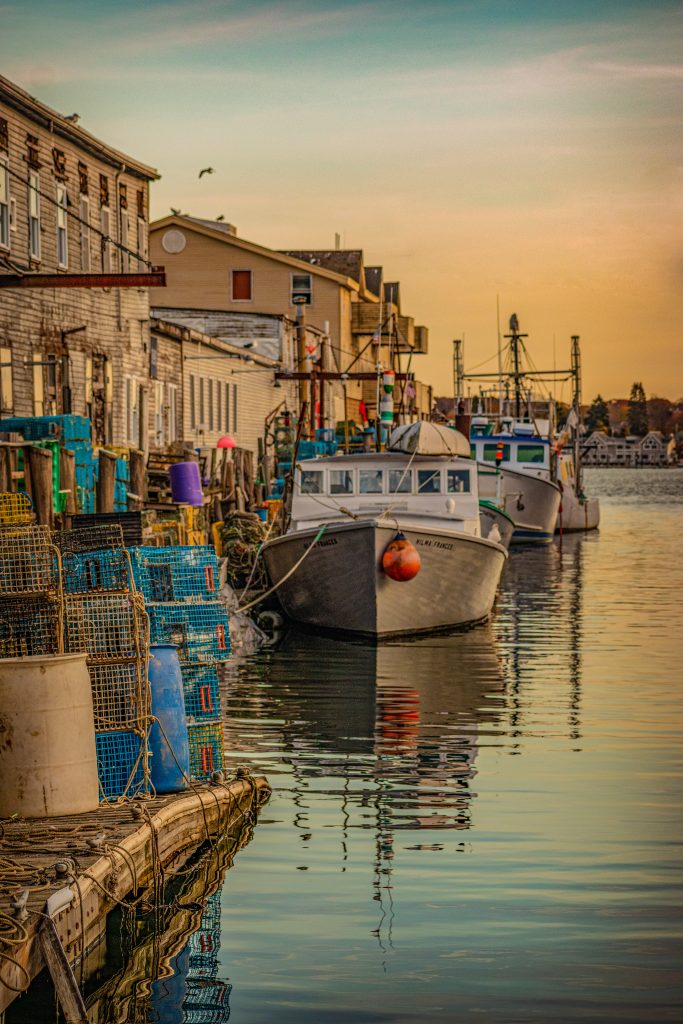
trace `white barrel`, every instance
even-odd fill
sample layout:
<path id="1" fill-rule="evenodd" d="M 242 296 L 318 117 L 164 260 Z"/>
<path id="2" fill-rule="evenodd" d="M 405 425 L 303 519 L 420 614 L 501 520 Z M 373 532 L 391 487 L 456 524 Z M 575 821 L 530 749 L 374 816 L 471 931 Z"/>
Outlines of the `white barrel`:
<path id="1" fill-rule="evenodd" d="M 0 660 L 0 818 L 16 814 L 25 817 L 48 817 L 86 812 L 98 808 L 99 794 L 91 685 L 85 654 L 30 656 Z"/>

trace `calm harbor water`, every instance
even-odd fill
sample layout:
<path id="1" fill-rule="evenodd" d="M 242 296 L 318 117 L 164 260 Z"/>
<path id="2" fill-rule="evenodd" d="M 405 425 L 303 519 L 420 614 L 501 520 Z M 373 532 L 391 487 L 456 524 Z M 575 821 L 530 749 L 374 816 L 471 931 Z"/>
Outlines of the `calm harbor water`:
<path id="1" fill-rule="evenodd" d="M 143 1016 L 116 1015 L 116 999 L 100 1001 L 97 1022 L 124 1020 L 300 1024 L 304 1022 L 555 1021 L 675 1021 L 683 1017 L 681 917 L 681 724 L 683 470 L 587 472 L 587 488 L 603 500 L 600 533 L 568 537 L 545 548 L 512 551 L 492 623 L 463 634 L 372 646 L 290 633 L 278 645 L 227 668 L 226 745 L 230 764 L 245 763 L 268 776 L 274 790 L 249 843 L 209 902 L 194 939 L 172 960 L 176 978 L 153 983 Z M 55 1020 L 54 1006 L 46 1006 L 38 1022 Z"/>

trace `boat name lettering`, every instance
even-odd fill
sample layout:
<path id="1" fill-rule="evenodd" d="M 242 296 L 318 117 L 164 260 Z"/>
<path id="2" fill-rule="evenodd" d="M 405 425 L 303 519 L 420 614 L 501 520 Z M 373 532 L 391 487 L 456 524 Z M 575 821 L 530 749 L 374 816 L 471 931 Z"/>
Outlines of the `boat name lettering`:
<path id="1" fill-rule="evenodd" d="M 445 550 L 453 550 L 453 543 L 447 543 L 436 540 L 426 539 L 417 539 L 416 542 L 417 546 L 432 547 Z"/>
<path id="2" fill-rule="evenodd" d="M 338 544 L 337 538 L 332 537 L 319 540 L 316 545 L 318 547 L 334 546 Z M 304 544 L 304 549 L 307 550 L 312 546 L 313 542 L 308 542 Z"/>

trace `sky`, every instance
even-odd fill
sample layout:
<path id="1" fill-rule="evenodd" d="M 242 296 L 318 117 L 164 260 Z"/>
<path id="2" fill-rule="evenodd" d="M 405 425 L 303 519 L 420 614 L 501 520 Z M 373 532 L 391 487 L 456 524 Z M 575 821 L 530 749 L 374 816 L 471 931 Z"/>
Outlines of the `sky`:
<path id="1" fill-rule="evenodd" d="M 683 15 L 679 3 L 666 0 L 556 0 L 125 0 L 0 0 L 0 71 L 59 112 L 80 114 L 82 127 L 162 173 L 152 188 L 152 217 L 163 217 L 174 207 L 203 218 L 223 215 L 244 238 L 277 249 L 333 248 L 339 232 L 344 247 L 363 249 L 366 265 L 383 265 L 386 280 L 400 280 L 402 312 L 429 328 L 429 354 L 413 361 L 418 376 L 441 394 L 452 394 L 452 339 L 464 338 L 466 369 L 495 369 L 497 335 L 515 311 L 537 368 L 568 366 L 571 334 L 581 335 L 585 398 L 627 396 L 633 381 L 642 381 L 648 395 L 683 398 L 681 213 L 683 206 Z M 197 177 L 209 165 L 216 173 Z"/>

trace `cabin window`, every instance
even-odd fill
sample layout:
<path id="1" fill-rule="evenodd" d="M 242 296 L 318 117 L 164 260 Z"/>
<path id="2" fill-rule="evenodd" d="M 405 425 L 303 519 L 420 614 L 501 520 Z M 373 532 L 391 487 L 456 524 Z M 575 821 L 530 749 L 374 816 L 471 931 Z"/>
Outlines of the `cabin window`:
<path id="1" fill-rule="evenodd" d="M 388 471 L 389 493 L 410 493 L 412 489 L 412 473 L 411 469 L 405 470 L 396 469 Z"/>
<path id="2" fill-rule="evenodd" d="M 319 494 L 323 493 L 323 475 L 322 471 L 316 470 L 302 470 L 300 478 L 300 488 L 301 494 Z"/>
<path id="3" fill-rule="evenodd" d="M 447 472 L 447 493 L 470 493 L 470 470 L 449 469 Z"/>
<path id="4" fill-rule="evenodd" d="M 440 470 L 429 469 L 417 470 L 418 484 L 418 493 L 440 493 L 441 488 L 440 481 Z"/>
<path id="5" fill-rule="evenodd" d="M 353 493 L 353 473 L 349 470 L 330 470 L 330 494 L 349 494 Z"/>
<path id="6" fill-rule="evenodd" d="M 359 490 L 360 494 L 381 494 L 383 491 L 383 475 L 382 470 L 361 469 L 359 472 Z"/>
<path id="7" fill-rule="evenodd" d="M 495 442 L 494 444 L 485 444 L 483 447 L 483 460 L 489 462 L 496 462 L 496 454 L 498 450 L 498 446 Z M 505 443 L 502 447 L 503 457 L 501 461 L 510 461 L 510 445 Z"/>
<path id="8" fill-rule="evenodd" d="M 521 463 L 545 464 L 545 446 L 538 444 L 521 444 L 517 446 L 517 461 Z"/>

